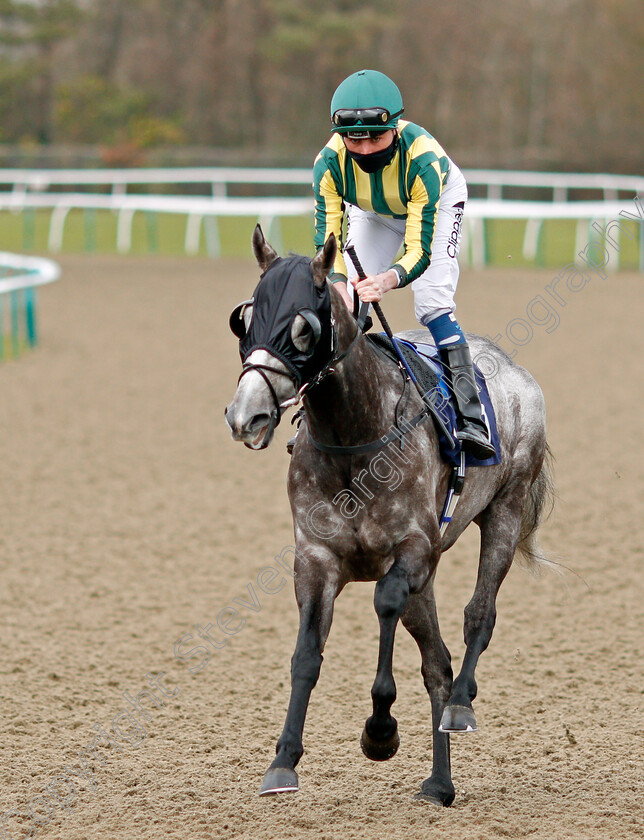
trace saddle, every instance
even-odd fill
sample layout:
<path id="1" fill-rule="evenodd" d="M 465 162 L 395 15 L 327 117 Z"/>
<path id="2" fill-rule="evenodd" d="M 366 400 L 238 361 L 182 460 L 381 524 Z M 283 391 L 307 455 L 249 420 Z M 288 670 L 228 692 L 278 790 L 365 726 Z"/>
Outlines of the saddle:
<path id="1" fill-rule="evenodd" d="M 436 388 L 439 383 L 439 375 L 436 369 L 425 361 L 419 354 L 415 344 L 397 338 L 397 343 L 403 357 L 409 366 L 422 389 L 426 393 Z M 400 363 L 392 342 L 385 333 L 368 333 L 365 337 L 370 341 L 375 349 L 385 355 L 397 364 Z"/>
<path id="2" fill-rule="evenodd" d="M 453 466 L 459 466 L 461 454 L 461 444 L 457 437 L 457 422 L 456 413 L 450 397 L 450 385 L 443 372 L 443 368 L 436 345 L 428 343 L 418 343 L 398 338 L 396 344 L 423 391 L 425 403 L 429 408 L 438 433 L 440 454 L 443 460 Z M 484 460 L 480 460 L 467 453 L 464 466 L 491 466 L 500 463 L 500 448 L 495 416 L 485 379 L 478 367 L 474 364 L 474 371 L 482 407 L 483 418 L 488 426 L 491 441 L 495 448 L 496 453 L 494 457 Z M 400 366 L 399 359 L 391 341 L 385 333 L 369 333 L 364 336 L 369 340 L 376 351 Z"/>

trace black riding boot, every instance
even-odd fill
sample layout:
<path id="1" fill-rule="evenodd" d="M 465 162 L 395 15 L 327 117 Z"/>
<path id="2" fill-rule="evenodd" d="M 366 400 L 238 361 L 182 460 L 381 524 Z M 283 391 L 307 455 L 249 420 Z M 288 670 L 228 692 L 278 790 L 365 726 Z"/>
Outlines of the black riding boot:
<path id="1" fill-rule="evenodd" d="M 495 450 L 489 439 L 488 429 L 482 416 L 482 409 L 475 381 L 470 351 L 467 344 L 458 344 L 451 347 L 440 348 L 440 356 L 451 384 L 454 397 L 454 405 L 457 414 L 458 438 L 461 442 L 464 450 L 480 460 L 485 460 L 495 455 Z"/>

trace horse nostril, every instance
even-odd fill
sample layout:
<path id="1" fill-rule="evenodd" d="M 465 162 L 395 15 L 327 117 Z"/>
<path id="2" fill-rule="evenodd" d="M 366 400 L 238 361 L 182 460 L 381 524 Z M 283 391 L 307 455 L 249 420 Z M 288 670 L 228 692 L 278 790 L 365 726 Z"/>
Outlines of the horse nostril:
<path id="1" fill-rule="evenodd" d="M 229 429 L 233 432 L 238 419 L 236 413 L 232 408 L 232 404 L 230 404 L 224 408 L 224 420 Z"/>

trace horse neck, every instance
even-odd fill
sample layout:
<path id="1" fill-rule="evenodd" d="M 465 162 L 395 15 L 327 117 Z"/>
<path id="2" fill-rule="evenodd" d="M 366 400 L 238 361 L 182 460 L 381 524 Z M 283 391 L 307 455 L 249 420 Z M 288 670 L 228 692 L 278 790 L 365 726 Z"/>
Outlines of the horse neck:
<path id="1" fill-rule="evenodd" d="M 339 295 L 332 291 L 332 312 L 336 325 L 338 344 L 335 351 L 338 356 L 350 347 L 349 352 L 334 368 L 334 372 L 320 383 L 306 398 L 307 421 L 312 435 L 323 442 L 335 444 L 350 445 L 371 441 L 383 435 L 394 422 L 394 407 L 402 390 L 402 379 L 397 369 L 381 359 L 362 335 L 350 348 L 356 333 L 356 324 Z"/>

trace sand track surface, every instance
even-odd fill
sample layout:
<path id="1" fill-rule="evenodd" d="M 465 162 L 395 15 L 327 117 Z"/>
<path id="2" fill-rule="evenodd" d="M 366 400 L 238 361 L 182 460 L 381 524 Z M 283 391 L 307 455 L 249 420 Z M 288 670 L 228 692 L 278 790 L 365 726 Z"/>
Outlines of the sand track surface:
<path id="1" fill-rule="evenodd" d="M 290 577 L 274 595 L 260 592 L 256 576 L 293 542 L 286 488 L 288 423 L 282 424 L 269 450 L 257 454 L 230 440 L 222 412 L 234 392 L 240 360 L 226 321 L 232 307 L 250 294 L 259 275 L 251 262 L 65 256 L 61 281 L 40 291 L 41 345 L 35 352 L 0 365 L 1 660 L 0 810 L 4 836 L 113 840 L 191 838 L 454 840 L 531 837 L 552 840 L 630 839 L 644 836 L 643 808 L 643 435 L 644 278 L 638 275 L 596 276 L 578 292 L 563 288 L 549 327 L 536 325 L 516 356 L 542 384 L 548 407 L 549 439 L 556 458 L 557 507 L 541 533 L 543 546 L 567 571 L 535 579 L 513 567 L 500 592 L 497 631 L 478 668 L 477 735 L 451 740 L 456 799 L 451 809 L 433 809 L 411 799 L 430 770 L 430 713 L 414 642 L 400 627 L 394 660 L 401 747 L 394 760 L 376 765 L 364 758 L 358 746 L 376 666 L 377 631 L 372 584 L 352 584 L 341 595 L 306 724 L 298 795 L 260 799 L 256 794 L 283 723 L 298 618 Z M 528 337 L 517 321 L 554 278 L 550 272 L 464 272 L 458 296 L 460 322 L 469 330 L 492 335 Z M 462 658 L 462 613 L 475 581 L 478 533 L 473 527 L 441 561 L 437 586 L 441 628 L 457 668 Z M 217 650 L 183 659 L 174 656 L 176 641 L 211 623 L 238 598 L 239 631 Z M 410 290 L 387 295 L 384 308 L 396 330 L 414 326 Z M 164 686 L 132 703 L 161 671 Z M 201 641 L 184 638 L 179 651 L 187 654 Z"/>

